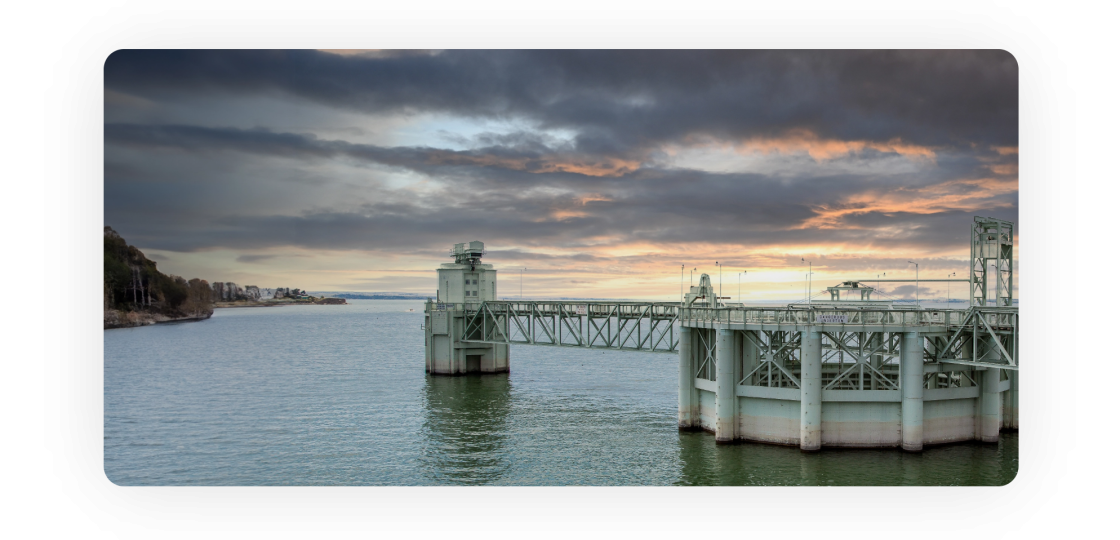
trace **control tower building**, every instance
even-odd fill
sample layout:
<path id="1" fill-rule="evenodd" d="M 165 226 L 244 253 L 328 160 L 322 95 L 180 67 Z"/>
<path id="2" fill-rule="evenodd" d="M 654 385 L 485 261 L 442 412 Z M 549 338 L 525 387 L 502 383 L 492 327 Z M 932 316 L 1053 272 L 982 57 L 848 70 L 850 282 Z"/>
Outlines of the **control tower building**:
<path id="1" fill-rule="evenodd" d="M 480 240 L 466 243 L 455 244 L 449 253 L 455 262 L 442 264 L 438 271 L 438 292 L 434 302 L 429 298 L 425 308 L 425 361 L 426 371 L 434 375 L 462 375 L 472 373 L 509 373 L 509 345 L 497 343 L 465 343 L 458 340 L 464 335 L 465 313 L 475 313 L 480 302 L 497 300 L 496 288 L 497 274 L 492 265 L 482 263 L 481 258 L 485 253 L 484 244 Z"/>

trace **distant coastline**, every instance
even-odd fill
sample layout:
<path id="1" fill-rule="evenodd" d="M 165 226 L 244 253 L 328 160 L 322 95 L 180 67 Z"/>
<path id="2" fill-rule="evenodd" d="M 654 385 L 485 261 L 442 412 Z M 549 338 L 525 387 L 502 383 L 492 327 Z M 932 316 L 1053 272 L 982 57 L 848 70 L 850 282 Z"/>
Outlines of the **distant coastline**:
<path id="1" fill-rule="evenodd" d="M 423 301 L 428 297 L 412 293 L 382 292 L 361 293 L 351 292 L 331 292 L 330 295 L 337 298 L 357 300 L 410 300 Z M 329 293 L 319 293 L 324 295 Z"/>
<path id="2" fill-rule="evenodd" d="M 271 307 L 297 305 L 348 305 L 346 299 L 338 297 L 325 297 L 313 298 L 306 298 L 296 299 L 290 298 L 268 299 L 242 299 L 231 301 L 217 301 L 214 305 L 215 309 L 222 308 L 241 308 L 264 307 Z"/>
<path id="3" fill-rule="evenodd" d="M 157 263 L 147 258 L 141 250 L 129 244 L 111 226 L 104 226 L 103 329 L 129 328 L 164 323 L 198 321 L 209 319 L 216 308 L 247 307 L 266 307 L 288 305 L 347 305 L 345 298 L 310 295 L 297 288 L 262 289 L 254 285 L 241 286 L 232 282 L 210 282 L 197 278 L 188 280 L 179 276 L 164 274 L 158 270 Z"/>

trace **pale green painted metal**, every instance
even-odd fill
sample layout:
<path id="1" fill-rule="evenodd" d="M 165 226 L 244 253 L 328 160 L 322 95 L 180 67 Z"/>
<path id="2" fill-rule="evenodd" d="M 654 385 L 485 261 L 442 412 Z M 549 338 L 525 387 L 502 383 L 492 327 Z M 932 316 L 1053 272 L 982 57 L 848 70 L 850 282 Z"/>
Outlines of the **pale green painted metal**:
<path id="1" fill-rule="evenodd" d="M 984 218 L 975 216 L 971 233 L 971 303 L 975 306 L 987 306 L 989 281 L 988 262 L 992 261 L 995 266 L 996 296 L 996 305 L 1002 307 L 1011 307 L 1013 303 L 1013 263 L 1014 225 L 1010 222 L 993 218 Z"/>
<path id="2" fill-rule="evenodd" d="M 821 449 L 821 421 L 823 396 L 821 368 L 822 334 L 818 331 L 809 331 L 807 336 L 802 336 L 802 349 L 800 383 L 801 399 L 800 447 L 804 451 L 815 451 Z"/>
<path id="3" fill-rule="evenodd" d="M 678 389 L 678 426 L 682 429 L 690 429 L 694 426 L 693 409 L 693 393 L 692 334 L 691 329 L 687 327 L 681 327 L 679 335 L 679 374 Z"/>
<path id="4" fill-rule="evenodd" d="M 1001 371 L 993 368 L 986 368 L 981 375 L 982 381 L 980 406 L 979 439 L 983 442 L 997 442 L 1001 423 L 1001 411 L 1003 403 L 1000 386 Z M 995 338 L 989 337 L 980 341 L 986 351 L 982 354 L 984 358 L 989 359 L 1002 353 L 990 342 Z"/>
<path id="5" fill-rule="evenodd" d="M 1011 380 L 1011 411 L 1012 419 L 1010 428 L 1018 431 L 1019 425 L 1019 375 L 1018 371 L 1010 372 Z"/>
<path id="6" fill-rule="evenodd" d="M 902 449 L 909 451 L 921 451 L 923 447 L 924 400 L 923 393 L 925 386 L 923 382 L 924 373 L 923 364 L 923 345 L 921 336 L 916 332 L 906 332 L 903 337 L 902 345 L 901 376 L 902 402 L 901 406 L 902 420 L 901 426 L 902 432 Z"/>
<path id="7" fill-rule="evenodd" d="M 735 367 L 733 362 L 735 355 L 734 345 L 735 341 L 734 331 L 723 329 L 718 331 L 716 347 L 717 420 L 716 427 L 716 443 L 731 443 L 735 438 L 735 393 L 737 385 L 735 378 Z"/>
<path id="8" fill-rule="evenodd" d="M 681 429 L 703 428 L 714 433 L 718 443 L 741 439 L 797 445 L 809 451 L 826 446 L 896 446 L 917 452 L 929 444 L 975 439 L 993 443 L 1001 429 L 1018 429 L 1018 308 L 1011 306 L 1010 239 L 1014 228 L 979 219 L 973 233 L 993 234 L 988 247 L 977 241 L 974 252 L 996 259 L 998 306 L 973 305 L 966 309 L 901 309 L 876 301 L 838 301 L 851 290 L 864 299 L 871 297 L 857 281 L 833 287 L 833 300 L 811 306 L 721 306 L 708 278 L 689 290 L 688 303 L 634 302 L 501 301 L 491 298 L 427 304 L 428 325 L 442 310 L 455 317 L 449 329 L 455 345 L 460 355 L 469 348 L 520 344 L 673 353 L 678 355 L 678 424 Z M 464 245 L 454 256 L 478 267 L 481 246 Z M 431 335 L 426 342 L 425 364 L 430 368 L 434 363 Z M 980 283 L 990 278 L 977 272 L 969 280 Z"/>

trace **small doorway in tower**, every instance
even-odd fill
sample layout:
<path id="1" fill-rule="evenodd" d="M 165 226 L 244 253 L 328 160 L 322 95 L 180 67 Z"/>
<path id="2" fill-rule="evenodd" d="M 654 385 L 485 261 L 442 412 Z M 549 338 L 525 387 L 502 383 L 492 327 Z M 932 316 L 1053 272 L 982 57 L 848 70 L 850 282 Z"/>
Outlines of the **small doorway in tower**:
<path id="1" fill-rule="evenodd" d="M 477 373 L 481 371 L 481 363 L 482 355 L 466 355 L 466 369 L 467 373 Z"/>

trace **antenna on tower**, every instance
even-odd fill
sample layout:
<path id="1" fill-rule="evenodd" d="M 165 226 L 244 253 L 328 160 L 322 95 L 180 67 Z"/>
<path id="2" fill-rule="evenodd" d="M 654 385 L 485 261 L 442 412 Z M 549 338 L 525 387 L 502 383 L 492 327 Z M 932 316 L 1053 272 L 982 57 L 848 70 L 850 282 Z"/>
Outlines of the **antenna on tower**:
<path id="1" fill-rule="evenodd" d="M 484 247 L 484 243 L 480 241 L 470 241 L 472 242 L 460 243 L 454 245 L 449 254 L 454 259 L 456 264 L 470 264 L 472 272 L 476 265 L 481 263 L 481 257 L 486 254 Z"/>

